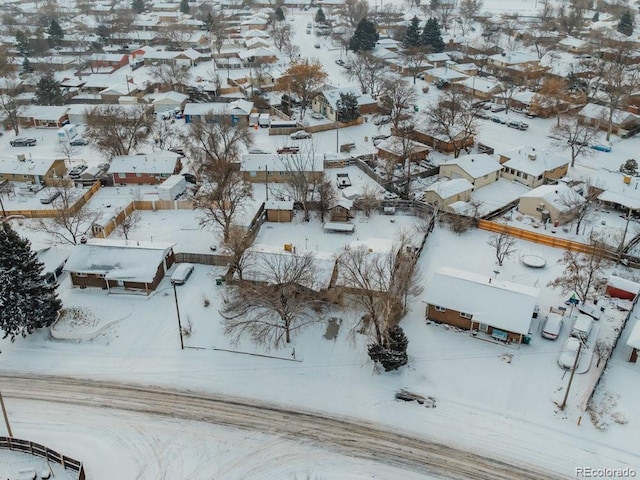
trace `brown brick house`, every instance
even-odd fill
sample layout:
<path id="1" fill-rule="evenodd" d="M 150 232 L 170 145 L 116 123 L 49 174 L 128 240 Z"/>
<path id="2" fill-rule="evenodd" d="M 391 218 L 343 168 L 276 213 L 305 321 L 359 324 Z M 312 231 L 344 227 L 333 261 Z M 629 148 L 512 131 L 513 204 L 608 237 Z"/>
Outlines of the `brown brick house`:
<path id="1" fill-rule="evenodd" d="M 117 156 L 113 158 L 109 172 L 113 179 L 114 185 L 126 185 L 130 184 L 143 185 L 153 185 L 161 183 L 172 175 L 181 173 L 182 166 L 179 154 L 171 152 L 160 152 L 148 155 L 135 155 Z"/>
<path id="2" fill-rule="evenodd" d="M 73 286 L 83 288 L 89 287 L 120 291 L 141 291 L 148 294 L 155 290 L 175 260 L 173 249 L 173 244 L 154 242 L 142 242 L 122 240 L 114 240 L 93 239 L 75 246 L 63 270 L 68 272 Z"/>

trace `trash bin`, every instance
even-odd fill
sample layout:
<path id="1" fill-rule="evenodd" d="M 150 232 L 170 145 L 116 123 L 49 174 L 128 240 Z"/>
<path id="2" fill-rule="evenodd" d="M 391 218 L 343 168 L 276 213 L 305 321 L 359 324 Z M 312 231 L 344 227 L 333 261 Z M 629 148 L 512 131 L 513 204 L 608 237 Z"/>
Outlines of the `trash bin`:
<path id="1" fill-rule="evenodd" d="M 221 277 L 216 277 L 215 281 L 217 286 L 221 286 L 223 282 L 223 278 Z"/>
<path id="2" fill-rule="evenodd" d="M 530 345 L 531 337 L 529 335 L 523 337 L 523 343 L 528 345 L 529 343 Z"/>

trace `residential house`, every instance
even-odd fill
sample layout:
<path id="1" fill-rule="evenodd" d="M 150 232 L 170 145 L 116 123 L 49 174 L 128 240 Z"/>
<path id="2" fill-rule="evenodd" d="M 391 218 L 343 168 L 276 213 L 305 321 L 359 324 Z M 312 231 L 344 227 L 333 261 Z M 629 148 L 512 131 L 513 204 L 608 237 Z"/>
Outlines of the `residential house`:
<path id="1" fill-rule="evenodd" d="M 472 147 L 475 142 L 475 138 L 473 135 L 467 136 L 462 129 L 454 135 L 452 141 L 448 136 L 435 134 L 425 129 L 422 123 L 414 126 L 410 134 L 411 138 L 416 141 L 431 147 L 438 152 L 447 153 L 453 153 L 457 149 L 459 151 L 465 148 Z"/>
<path id="2" fill-rule="evenodd" d="M 188 99 L 188 95 L 174 91 L 170 91 L 158 95 L 152 102 L 155 114 L 167 111 L 175 111 L 176 109 L 183 110 L 185 107 Z"/>
<path id="3" fill-rule="evenodd" d="M 473 76 L 477 75 L 478 71 L 478 66 L 474 63 L 453 63 L 452 62 L 448 63 L 449 68 L 450 68 L 461 73 L 469 76 Z"/>
<path id="4" fill-rule="evenodd" d="M 253 102 L 241 99 L 227 103 L 223 102 L 195 103 L 186 103 L 183 112 L 186 123 L 191 123 L 195 121 L 216 120 L 225 117 L 229 118 L 234 125 L 244 121 L 248 126 L 248 119 L 253 109 Z"/>
<path id="5" fill-rule="evenodd" d="M 570 160 L 548 150 L 538 150 L 533 147 L 527 147 L 505 152 L 499 155 L 499 160 L 503 167 L 502 173 L 502 177 L 519 182 L 531 188 L 537 187 L 549 181 L 557 180 L 565 176 L 568 171 Z"/>
<path id="6" fill-rule="evenodd" d="M 570 53 L 577 54 L 585 54 L 589 52 L 591 47 L 587 41 L 573 37 L 569 36 L 556 43 L 558 47 Z"/>
<path id="7" fill-rule="evenodd" d="M 508 77 L 515 81 L 519 80 L 524 81 L 537 79 L 543 76 L 549 67 L 542 66 L 539 59 L 536 55 L 525 52 L 511 51 L 513 52 L 503 52 L 499 54 L 492 55 L 487 58 L 487 68 L 500 76 Z"/>
<path id="8" fill-rule="evenodd" d="M 419 162 L 425 159 L 429 152 L 428 146 L 422 143 L 406 138 L 396 136 L 392 136 L 384 140 L 377 145 L 377 153 L 380 158 L 384 160 L 388 160 L 400 163 L 408 159 L 413 162 Z"/>
<path id="9" fill-rule="evenodd" d="M 461 81 L 452 84 L 452 88 L 457 88 L 474 97 L 483 100 L 491 99 L 494 95 L 498 95 L 502 90 L 502 85 L 496 81 L 476 76 L 472 76 L 464 79 Z"/>
<path id="10" fill-rule="evenodd" d="M 268 222 L 291 222 L 294 215 L 294 201 L 267 200 L 265 203 L 265 209 Z"/>
<path id="11" fill-rule="evenodd" d="M 146 184 L 151 185 L 159 184 L 172 175 L 179 174 L 182 167 L 179 154 L 171 152 L 165 151 L 146 155 L 133 155 L 117 156 L 112 159 L 109 173 L 113 180 L 114 185 L 129 185 L 133 184 L 140 185 Z"/>
<path id="12" fill-rule="evenodd" d="M 499 162 L 489 155 L 485 154 L 474 154 L 472 155 L 463 155 L 455 159 L 448 160 L 440 165 L 440 176 L 446 177 L 450 179 L 462 178 L 466 178 L 476 189 L 494 182 L 499 179 L 502 168 Z"/>
<path id="13" fill-rule="evenodd" d="M 292 177 L 302 171 L 310 182 L 322 181 L 324 173 L 324 157 L 321 155 L 307 155 L 298 158 L 296 155 L 260 154 L 247 154 L 242 156 L 240 167 L 244 180 L 253 183 L 282 183 L 290 181 Z"/>
<path id="14" fill-rule="evenodd" d="M 451 60 L 450 56 L 444 52 L 439 53 L 429 53 L 426 57 L 426 61 L 431 64 L 436 68 L 443 67 Z"/>
<path id="15" fill-rule="evenodd" d="M 424 79 L 426 82 L 435 83 L 439 81 L 445 81 L 450 83 L 462 81 L 469 77 L 465 74 L 463 74 L 446 66 L 444 67 L 440 67 L 429 69 L 424 72 Z"/>
<path id="16" fill-rule="evenodd" d="M 320 113 L 332 121 L 336 122 L 337 103 L 340 99 L 340 94 L 352 94 L 356 96 L 361 115 L 373 113 L 377 112 L 377 101 L 369 94 L 364 94 L 358 89 L 354 87 L 341 87 L 343 88 L 328 87 L 314 97 L 311 106 L 313 111 Z"/>
<path id="17" fill-rule="evenodd" d="M 99 288 L 117 292 L 142 292 L 149 294 L 157 288 L 169 269 L 176 262 L 172 244 L 161 242 L 146 242 L 95 238 L 79 244 L 74 247 L 65 265 L 64 270 L 70 273 L 71 282 L 74 287 L 87 288 Z"/>
<path id="18" fill-rule="evenodd" d="M 556 185 L 542 185 L 522 195 L 519 200 L 518 211 L 523 214 L 533 217 L 545 224 L 549 221 L 557 226 L 568 222 L 575 218 L 577 211 L 585 201 L 581 195 L 571 188 L 561 183 Z"/>
<path id="19" fill-rule="evenodd" d="M 582 123 L 598 127 L 603 130 L 608 130 L 609 111 L 608 107 L 591 103 L 587 103 L 578 113 L 578 121 Z M 612 132 L 618 135 L 622 134 L 626 131 L 633 129 L 638 125 L 638 116 L 626 111 L 615 109 L 613 113 L 612 122 Z"/>
<path id="20" fill-rule="evenodd" d="M 430 185 L 426 188 L 422 197 L 422 201 L 438 208 L 448 210 L 447 207 L 451 204 L 459 201 L 468 202 L 471 200 L 471 194 L 474 188 L 472 184 L 465 178 L 455 178 L 457 179 L 438 181 Z"/>
<path id="21" fill-rule="evenodd" d="M 528 343 L 532 320 L 540 290 L 537 288 L 500 280 L 489 276 L 448 267 L 442 267 L 435 272 L 427 288 L 425 299 L 427 305 L 425 317 L 429 320 L 454 326 L 461 329 L 470 331 L 474 334 L 480 332 L 501 340 L 516 343 Z"/>
<path id="22" fill-rule="evenodd" d="M 91 69 L 107 69 L 110 73 L 129 64 L 129 57 L 127 54 L 95 53 L 90 57 Z"/>
<path id="23" fill-rule="evenodd" d="M 262 47 L 258 47 L 260 48 L 255 48 L 238 52 L 237 56 L 240 60 L 242 64 L 245 68 L 253 66 L 257 62 L 263 63 L 270 64 L 277 62 L 278 57 L 276 52 L 268 48 Z"/>
<path id="24" fill-rule="evenodd" d="M 45 185 L 50 186 L 57 185 L 62 177 L 66 175 L 67 171 L 64 160 L 60 159 L 26 158 L 25 154 L 20 154 L 14 157 L 3 157 L 0 161 L 0 181 L 23 182 L 36 185 Z"/>
<path id="25" fill-rule="evenodd" d="M 59 128 L 68 122 L 68 114 L 69 106 L 53 106 L 31 105 L 26 105 L 18 114 L 18 119 L 22 127 L 51 128 Z"/>

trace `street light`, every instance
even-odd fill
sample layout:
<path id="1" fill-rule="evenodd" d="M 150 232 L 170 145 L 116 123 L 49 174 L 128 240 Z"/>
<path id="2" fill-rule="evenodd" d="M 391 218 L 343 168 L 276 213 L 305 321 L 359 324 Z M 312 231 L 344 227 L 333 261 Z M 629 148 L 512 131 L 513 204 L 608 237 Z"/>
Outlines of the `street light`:
<path id="1" fill-rule="evenodd" d="M 268 165 L 265 165 L 265 185 L 266 201 L 270 200 L 269 199 L 268 180 Z"/>

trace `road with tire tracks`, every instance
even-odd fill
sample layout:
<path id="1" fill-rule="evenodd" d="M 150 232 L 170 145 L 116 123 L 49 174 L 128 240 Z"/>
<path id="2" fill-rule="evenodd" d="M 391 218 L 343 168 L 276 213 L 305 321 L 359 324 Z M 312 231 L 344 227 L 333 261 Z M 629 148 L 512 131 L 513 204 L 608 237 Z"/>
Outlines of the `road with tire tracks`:
<path id="1" fill-rule="evenodd" d="M 220 425 L 271 434 L 290 439 L 317 443 L 320 448 L 334 450 L 341 454 L 390 465 L 402 469 L 450 479 L 532 480 L 559 479 L 563 477 L 529 465 L 491 458 L 412 436 L 388 430 L 376 424 L 358 419 L 327 416 L 298 410 L 290 410 L 280 407 L 222 395 L 176 390 L 170 388 L 98 381 L 68 377 L 1 373 L 0 378 L 3 396 L 9 398 L 34 400 L 168 416 L 174 418 Z"/>

